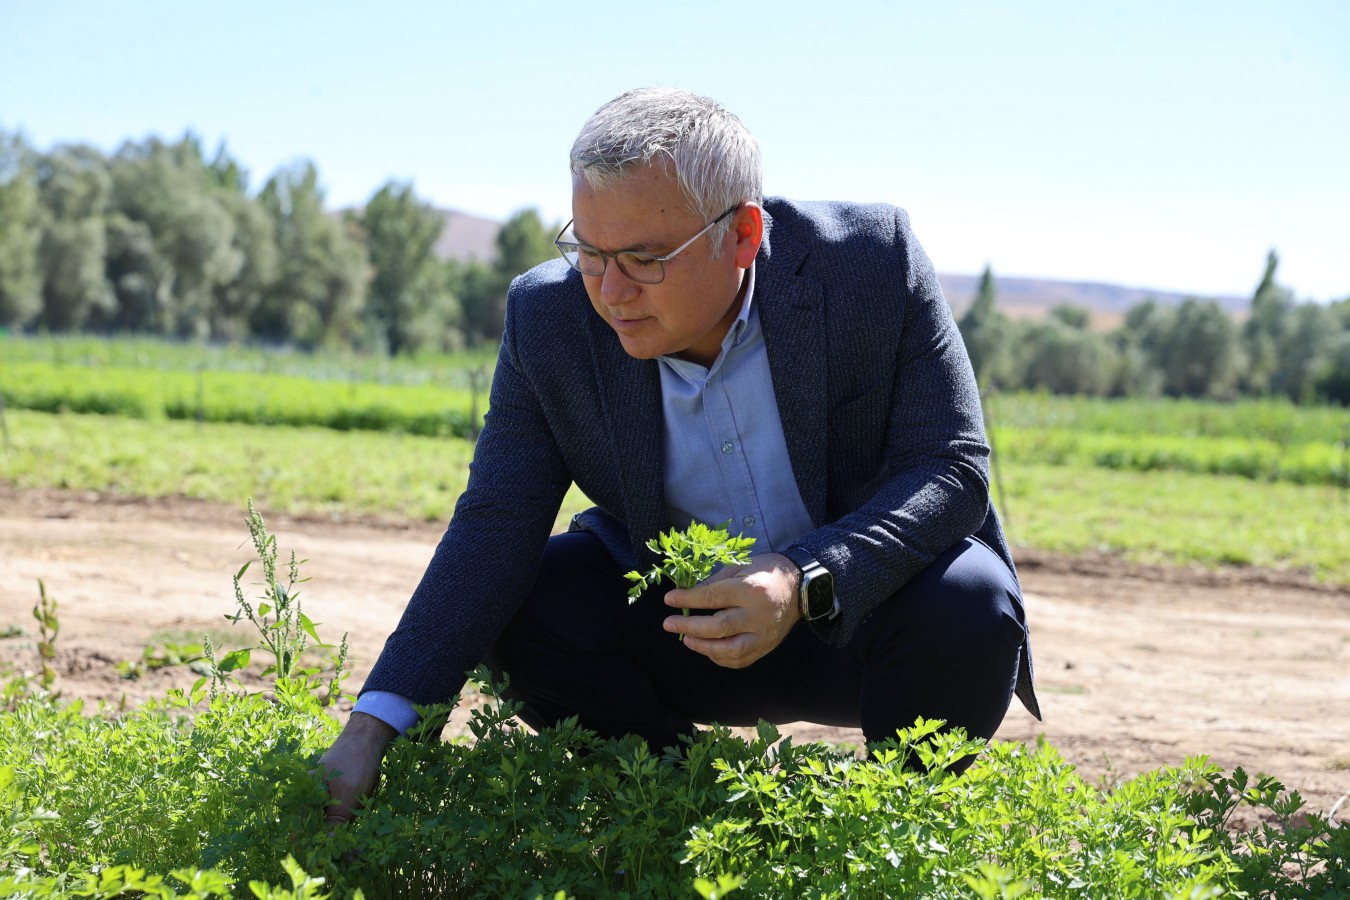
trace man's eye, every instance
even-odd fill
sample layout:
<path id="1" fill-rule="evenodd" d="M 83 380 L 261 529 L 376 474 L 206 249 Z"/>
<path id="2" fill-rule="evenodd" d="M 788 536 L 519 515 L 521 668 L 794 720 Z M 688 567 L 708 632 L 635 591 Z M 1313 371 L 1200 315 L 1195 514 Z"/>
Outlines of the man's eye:
<path id="1" fill-rule="evenodd" d="M 624 256 L 624 263 L 626 267 L 635 268 L 655 268 L 658 264 L 657 260 L 654 256 L 644 255 L 629 254 Z"/>
<path id="2" fill-rule="evenodd" d="M 597 250 L 583 246 L 578 248 L 578 253 L 580 257 L 588 261 L 599 261 L 603 255 Z"/>

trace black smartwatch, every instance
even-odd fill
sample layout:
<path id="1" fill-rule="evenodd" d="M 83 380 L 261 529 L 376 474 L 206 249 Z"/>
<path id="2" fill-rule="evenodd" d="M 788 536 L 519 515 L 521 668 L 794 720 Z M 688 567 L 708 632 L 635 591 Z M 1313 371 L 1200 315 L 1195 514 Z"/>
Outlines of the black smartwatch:
<path id="1" fill-rule="evenodd" d="M 799 607 L 802 618 L 809 621 L 823 618 L 832 619 L 839 614 L 839 605 L 834 589 L 833 576 L 805 549 L 795 546 L 790 546 L 782 553 L 797 566 L 801 572 L 801 579 L 799 591 Z"/>

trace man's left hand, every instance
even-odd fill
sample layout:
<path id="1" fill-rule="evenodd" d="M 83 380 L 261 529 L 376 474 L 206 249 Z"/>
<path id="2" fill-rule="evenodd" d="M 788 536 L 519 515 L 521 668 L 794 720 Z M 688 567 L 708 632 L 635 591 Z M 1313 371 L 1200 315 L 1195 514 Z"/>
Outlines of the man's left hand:
<path id="1" fill-rule="evenodd" d="M 744 668 L 766 655 L 779 645 L 799 619 L 798 588 L 800 573 L 791 561 L 776 552 L 755 556 L 748 565 L 724 567 L 697 588 L 669 591 L 664 600 L 669 607 L 716 611 L 709 615 L 673 615 L 663 621 L 667 631 L 684 635 L 684 645 L 724 667 Z"/>

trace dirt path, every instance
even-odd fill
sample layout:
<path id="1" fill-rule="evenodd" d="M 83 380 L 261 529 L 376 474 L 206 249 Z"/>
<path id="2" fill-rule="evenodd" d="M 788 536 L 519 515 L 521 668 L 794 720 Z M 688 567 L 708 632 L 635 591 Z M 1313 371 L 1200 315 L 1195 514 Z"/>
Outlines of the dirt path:
<path id="1" fill-rule="evenodd" d="M 1091 781 L 1120 778 L 1203 753 L 1227 770 L 1237 766 L 1275 775 L 1323 814 L 1350 791 L 1350 590 L 1329 590 L 1277 574 L 1246 571 L 1215 573 L 1129 566 L 1110 559 L 1069 561 L 1023 554 L 1020 559 L 1036 654 L 1039 690 L 1047 718 L 1039 724 L 1015 704 L 997 737 L 1031 741 L 1042 732 Z M 252 556 L 241 510 L 181 500 L 148 502 L 59 492 L 0 489 L 0 633 L 15 625 L 24 633 L 0 639 L 0 671 L 34 669 L 36 580 L 41 578 L 61 605 L 58 666 L 65 695 L 129 704 L 195 678 L 180 667 L 128 682 L 115 671 L 117 661 L 137 659 L 150 642 L 185 641 L 207 629 L 228 634 L 222 615 L 234 608 L 230 576 Z M 377 522 L 343 523 L 268 516 L 282 549 L 309 561 L 303 599 L 328 640 L 350 631 L 355 689 L 368 670 L 441 536 L 440 525 Z M 787 729 L 802 738 L 859 742 L 861 733 L 803 726 Z"/>

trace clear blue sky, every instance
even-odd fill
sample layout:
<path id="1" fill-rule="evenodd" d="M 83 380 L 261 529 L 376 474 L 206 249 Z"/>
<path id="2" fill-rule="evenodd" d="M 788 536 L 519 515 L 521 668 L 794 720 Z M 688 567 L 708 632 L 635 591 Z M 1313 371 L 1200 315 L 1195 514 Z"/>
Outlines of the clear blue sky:
<path id="1" fill-rule="evenodd" d="M 566 152 L 581 122 L 600 104 L 631 86 L 680 86 L 714 96 L 739 115 L 762 142 L 768 194 L 894 202 L 911 210 L 917 233 L 941 272 L 976 273 L 988 262 L 997 274 L 1100 281 L 1201 294 L 1250 294 L 1272 246 L 1282 255 L 1281 279 L 1303 299 L 1350 296 L 1350 3 L 1337 0 L 1074 2 L 680 2 L 629 4 L 502 2 L 71 2 L 67 0 L 0 0 L 0 128 L 20 131 L 41 150 L 62 142 L 88 142 L 110 153 L 124 140 L 196 132 L 212 150 L 221 140 L 250 172 L 254 191 L 280 166 L 301 157 L 315 160 L 332 206 L 360 204 L 389 179 L 411 180 L 420 196 L 437 204 L 499 219 L 533 205 L 550 221 L 569 217 Z"/>

